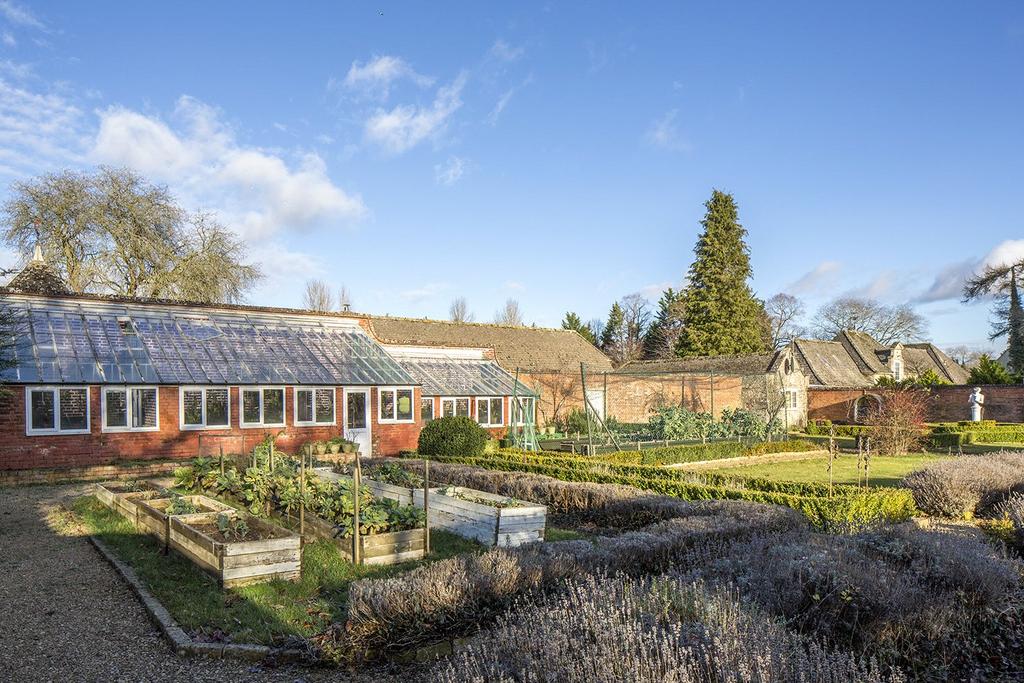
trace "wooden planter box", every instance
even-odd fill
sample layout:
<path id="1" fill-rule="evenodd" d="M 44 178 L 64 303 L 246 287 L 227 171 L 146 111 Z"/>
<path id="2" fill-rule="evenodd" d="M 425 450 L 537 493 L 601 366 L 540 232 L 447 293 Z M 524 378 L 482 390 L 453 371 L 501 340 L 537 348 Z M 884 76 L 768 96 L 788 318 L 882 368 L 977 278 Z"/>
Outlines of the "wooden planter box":
<path id="1" fill-rule="evenodd" d="M 138 529 L 156 536 L 159 541 L 165 545 L 169 543 L 170 516 L 166 512 L 167 507 L 173 502 L 173 498 L 157 498 L 139 501 L 136 506 L 135 524 Z M 182 497 L 194 504 L 200 512 L 175 516 L 189 517 L 221 512 L 233 512 L 234 508 L 211 498 L 201 495 L 191 495 Z"/>
<path id="2" fill-rule="evenodd" d="M 364 477 L 360 481 L 362 486 L 371 492 L 374 497 L 394 500 L 401 505 L 413 505 L 413 489 L 371 479 Z M 318 476 L 329 481 L 352 480 L 350 476 L 339 474 L 328 468 L 314 468 L 314 473 Z"/>
<path id="3" fill-rule="evenodd" d="M 249 528 L 263 536 L 260 540 L 242 541 L 217 540 L 218 534 L 204 532 L 202 525 L 216 524 L 218 513 L 202 513 L 194 515 L 169 517 L 169 546 L 192 561 L 197 565 L 217 578 L 223 587 L 228 588 L 277 579 L 296 581 L 301 577 L 301 541 L 298 535 L 254 517 L 246 517 Z M 234 517 L 240 514 L 236 511 L 229 513 Z"/>
<path id="4" fill-rule="evenodd" d="M 519 505 L 514 507 L 497 507 L 484 503 L 444 494 L 445 488 L 430 488 L 429 493 L 429 523 L 432 528 L 441 528 L 477 541 L 487 546 L 500 546 L 513 547 L 536 541 L 543 541 L 546 521 L 546 506 L 513 499 Z M 510 501 L 508 497 L 467 488 L 455 487 L 456 492 L 478 500 L 491 500 L 499 503 Z M 412 490 L 414 504 L 423 508 L 423 490 Z"/>
<path id="5" fill-rule="evenodd" d="M 159 492 L 159 487 L 149 482 L 143 482 L 143 486 L 147 489 L 140 491 L 127 491 L 122 482 L 114 481 L 108 481 L 96 485 L 94 494 L 101 503 L 135 523 L 137 512 L 137 505 L 139 501 L 155 498 Z"/>
<path id="6" fill-rule="evenodd" d="M 426 535 L 424 528 L 410 530 L 360 536 L 360 556 L 362 564 L 373 565 L 388 565 L 408 561 L 422 559 L 425 555 Z M 332 541 L 351 562 L 352 560 L 352 537 L 336 537 L 333 524 L 307 512 L 304 523 L 306 537 L 313 539 L 326 539 Z"/>

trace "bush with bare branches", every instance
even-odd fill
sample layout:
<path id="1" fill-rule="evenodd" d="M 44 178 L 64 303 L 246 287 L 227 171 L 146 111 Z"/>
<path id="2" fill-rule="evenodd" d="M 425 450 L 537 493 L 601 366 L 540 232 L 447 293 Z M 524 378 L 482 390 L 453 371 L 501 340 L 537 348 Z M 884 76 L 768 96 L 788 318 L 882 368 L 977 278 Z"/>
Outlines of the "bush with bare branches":
<path id="1" fill-rule="evenodd" d="M 928 395 L 926 390 L 913 387 L 905 387 L 888 390 L 880 402 L 869 410 L 867 418 L 869 423 L 873 425 L 872 440 L 878 453 L 886 455 L 904 455 L 920 444 L 924 433 Z"/>

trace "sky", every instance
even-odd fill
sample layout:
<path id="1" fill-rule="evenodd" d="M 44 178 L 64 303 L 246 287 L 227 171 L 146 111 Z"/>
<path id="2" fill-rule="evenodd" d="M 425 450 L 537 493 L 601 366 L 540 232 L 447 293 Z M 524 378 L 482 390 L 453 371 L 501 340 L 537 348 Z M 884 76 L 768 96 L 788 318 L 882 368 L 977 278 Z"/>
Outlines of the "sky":
<path id="1" fill-rule="evenodd" d="M 985 265 L 1024 257 L 1024 3 L 966 2 L 495 3 L 35 2 L 0 0 L 0 201 L 10 196 L 12 183 L 59 170 L 129 165 L 169 189 L 187 208 L 212 212 L 241 237 L 267 276 L 248 298 L 256 304 L 299 306 L 305 281 L 316 277 L 349 290 L 354 309 L 376 314 L 445 318 L 452 298 L 464 296 L 478 321 L 489 322 L 508 298 L 517 299 L 528 323 L 555 327 L 570 309 L 586 320 L 606 316 L 612 301 L 638 291 L 655 302 L 663 288 L 682 284 L 712 189 L 733 193 L 749 237 L 755 291 L 762 299 L 783 291 L 803 298 L 810 310 L 839 295 L 867 295 L 891 304 L 912 303 L 927 319 L 935 343 L 988 349 L 988 306 L 960 303 L 962 280 Z M 5 252 L 0 263 L 12 264 L 24 256 Z"/>

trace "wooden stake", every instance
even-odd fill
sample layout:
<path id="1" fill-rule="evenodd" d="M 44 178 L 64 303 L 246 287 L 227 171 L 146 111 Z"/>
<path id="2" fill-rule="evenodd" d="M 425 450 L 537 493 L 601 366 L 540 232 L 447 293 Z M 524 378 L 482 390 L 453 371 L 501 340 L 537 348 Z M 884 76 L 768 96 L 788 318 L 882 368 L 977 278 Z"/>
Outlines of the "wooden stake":
<path id="1" fill-rule="evenodd" d="M 225 472 L 224 463 L 224 452 L 223 445 L 220 445 L 219 452 L 219 465 L 220 473 L 222 476 Z"/>
<path id="2" fill-rule="evenodd" d="M 431 551 L 430 546 L 429 507 L 429 458 L 424 458 L 423 494 L 424 498 L 425 528 L 425 552 L 428 556 Z"/>
<path id="3" fill-rule="evenodd" d="M 299 518 L 300 544 L 304 543 L 304 512 L 306 469 L 306 463 L 305 456 L 301 455 L 300 476 L 300 503 Z"/>
<path id="4" fill-rule="evenodd" d="M 359 540 L 360 532 L 360 522 L 359 499 L 361 472 L 358 454 L 355 459 L 355 467 L 353 473 L 353 492 L 354 502 L 353 537 L 353 548 L 352 555 L 354 564 L 360 564 Z"/>

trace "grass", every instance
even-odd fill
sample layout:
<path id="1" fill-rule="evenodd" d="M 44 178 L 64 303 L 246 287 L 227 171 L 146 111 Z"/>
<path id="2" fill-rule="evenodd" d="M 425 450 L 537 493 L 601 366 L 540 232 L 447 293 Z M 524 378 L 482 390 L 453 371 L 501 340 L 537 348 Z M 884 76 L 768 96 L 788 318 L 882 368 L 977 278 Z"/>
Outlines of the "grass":
<path id="1" fill-rule="evenodd" d="M 710 471 L 715 473 L 730 476 L 760 478 L 782 481 L 828 483 L 827 457 L 819 456 L 810 459 L 739 467 L 722 468 Z M 920 454 L 913 454 L 904 456 L 872 456 L 870 467 L 870 484 L 874 486 L 891 487 L 899 485 L 902 478 L 911 472 L 933 463 L 948 458 L 944 455 Z M 837 484 L 858 484 L 857 455 L 842 454 L 833 462 L 833 482 Z"/>
<path id="2" fill-rule="evenodd" d="M 345 618 L 349 587 L 354 580 L 395 575 L 425 562 L 483 549 L 477 544 L 441 530 L 431 530 L 431 554 L 427 560 L 387 566 L 357 566 L 344 559 L 334 544 L 326 540 L 308 544 L 303 549 L 301 582 L 277 581 L 227 590 L 221 589 L 215 580 L 188 560 L 174 553 L 161 555 L 161 545 L 153 537 L 139 532 L 124 518 L 104 506 L 94 496 L 84 496 L 73 502 L 72 510 L 87 532 L 100 538 L 121 559 L 132 566 L 157 599 L 166 607 L 181 627 L 191 634 L 248 643 L 277 644 L 291 637 L 310 637 Z"/>

